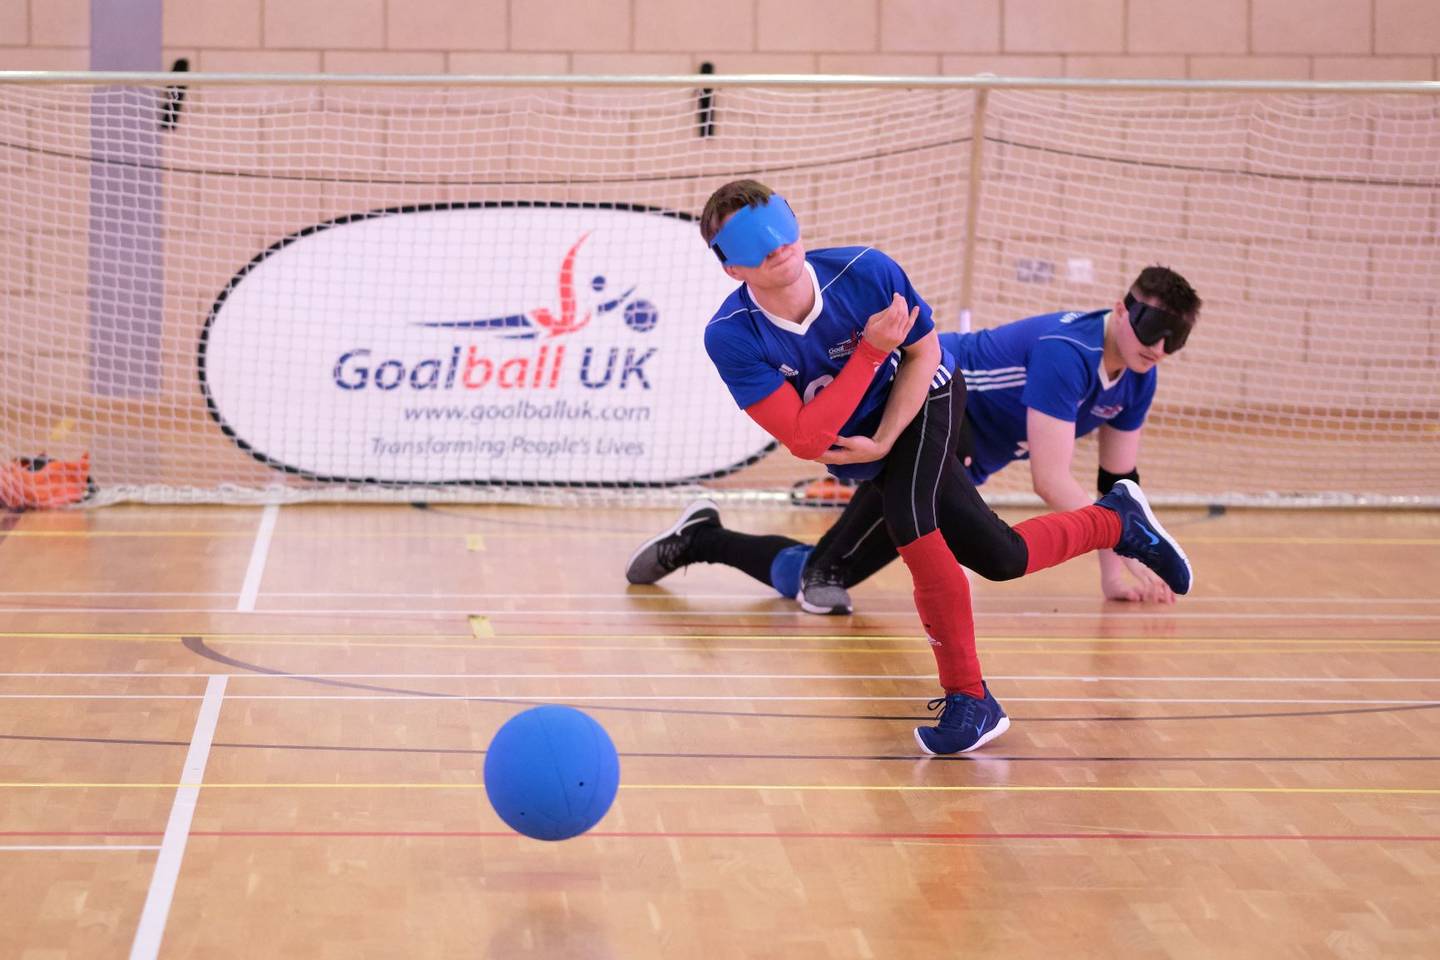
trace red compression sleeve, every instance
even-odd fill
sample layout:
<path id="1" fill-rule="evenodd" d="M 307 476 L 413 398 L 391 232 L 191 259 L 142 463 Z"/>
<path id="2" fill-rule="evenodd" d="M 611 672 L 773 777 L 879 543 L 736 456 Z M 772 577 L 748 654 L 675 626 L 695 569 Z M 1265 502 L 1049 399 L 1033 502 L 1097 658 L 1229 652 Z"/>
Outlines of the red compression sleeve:
<path id="1" fill-rule="evenodd" d="M 1114 511 L 1093 504 L 1076 510 L 1039 516 L 1017 523 L 1013 529 L 1025 541 L 1028 552 L 1026 575 L 1058 564 L 1087 552 L 1116 546 L 1121 532 L 1119 517 Z"/>
<path id="2" fill-rule="evenodd" d="M 834 442 L 841 428 L 858 406 L 874 377 L 875 370 L 888 359 L 888 354 L 862 339 L 841 371 L 831 383 L 817 393 L 809 403 L 803 403 L 792 385 L 786 383 L 759 402 L 744 409 L 753 420 L 800 458 L 813 459 L 826 451 Z"/>

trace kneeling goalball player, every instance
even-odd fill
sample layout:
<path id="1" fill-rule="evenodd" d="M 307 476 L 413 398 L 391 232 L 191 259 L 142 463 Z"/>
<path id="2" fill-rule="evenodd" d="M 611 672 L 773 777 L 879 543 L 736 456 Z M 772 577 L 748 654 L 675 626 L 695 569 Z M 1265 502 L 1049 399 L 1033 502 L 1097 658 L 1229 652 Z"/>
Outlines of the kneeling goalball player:
<path id="1" fill-rule="evenodd" d="M 1034 491 L 1053 510 L 1075 509 L 1091 501 L 1071 472 L 1076 440 L 1099 430 L 1098 488 L 1102 497 L 1120 480 L 1139 482 L 1138 454 L 1142 429 L 1156 390 L 1159 364 L 1184 347 L 1203 303 L 1185 278 L 1165 266 L 1145 267 L 1111 310 L 1049 313 L 966 334 L 940 334 L 941 347 L 955 357 L 968 389 L 958 455 L 976 487 L 1015 460 L 1029 460 Z M 692 524 L 679 534 L 667 531 L 637 552 L 626 575 L 634 583 L 651 583 L 690 563 L 720 563 L 741 569 L 818 615 L 852 612 L 847 588 L 863 581 L 898 556 L 882 523 L 880 494 L 868 483 L 860 485 L 818 550 L 787 537 L 750 535 L 722 527 L 714 503 L 701 502 L 686 509 L 713 511 L 713 522 Z M 1149 568 L 1112 550 L 1099 551 L 1102 593 L 1107 600 L 1174 602 L 1175 590 Z M 1012 579 L 1024 573 L 1024 559 L 986 548 L 971 550 L 950 538 L 961 564 L 990 580 Z M 964 518 L 941 517 L 941 528 L 947 535 L 964 525 Z"/>
<path id="2" fill-rule="evenodd" d="M 1037 517 L 1011 528 L 986 507 L 955 456 L 966 391 L 934 330 L 931 312 L 894 260 L 870 247 L 804 250 L 797 221 L 786 200 L 756 181 L 740 180 L 724 185 L 708 199 L 700 221 L 701 234 L 738 286 L 703 331 L 707 352 L 740 408 L 795 455 L 826 464 L 835 476 L 873 481 L 889 536 L 911 573 L 916 606 L 935 655 L 944 695 L 930 702 L 940 710 L 936 725 L 915 728 L 916 743 L 928 754 L 951 754 L 973 750 L 1006 731 L 1010 721 L 985 684 L 976 652 L 968 582 L 940 529 L 940 517 L 964 518 L 964 537 L 1023 558 L 1026 574 L 1103 547 L 1137 555 L 1183 593 L 1190 583 L 1189 561 L 1153 517 L 1137 485 L 1124 480 L 1097 503 L 1077 510 Z M 681 519 L 674 532 L 708 521 L 703 509 Z"/>

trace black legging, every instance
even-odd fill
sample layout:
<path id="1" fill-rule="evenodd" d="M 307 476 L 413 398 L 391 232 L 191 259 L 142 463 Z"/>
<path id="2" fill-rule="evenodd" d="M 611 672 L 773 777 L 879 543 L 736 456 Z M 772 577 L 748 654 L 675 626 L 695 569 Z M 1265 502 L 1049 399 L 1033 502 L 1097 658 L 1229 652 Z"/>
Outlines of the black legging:
<path id="1" fill-rule="evenodd" d="M 897 558 L 896 543 L 906 544 L 938 528 L 960 564 L 989 580 L 1010 580 L 1024 575 L 1029 553 L 1024 540 L 985 504 L 957 456 L 964 410 L 965 384 L 959 377 L 929 393 L 920 411 L 893 446 L 880 476 L 859 486 L 836 523 L 821 538 L 808 564 L 838 568 L 847 587 L 859 583 Z"/>

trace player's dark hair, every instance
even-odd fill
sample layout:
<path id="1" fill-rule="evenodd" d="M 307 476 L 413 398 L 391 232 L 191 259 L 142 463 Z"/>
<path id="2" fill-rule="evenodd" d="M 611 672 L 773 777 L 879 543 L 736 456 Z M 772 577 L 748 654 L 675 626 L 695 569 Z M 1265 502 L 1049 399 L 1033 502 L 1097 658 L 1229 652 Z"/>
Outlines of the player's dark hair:
<path id="1" fill-rule="evenodd" d="M 1158 300 L 1160 305 L 1174 314 L 1193 321 L 1202 307 L 1202 300 L 1184 277 L 1164 265 L 1154 265 L 1143 269 L 1131 287 L 1131 293 L 1138 296 L 1142 295 Z"/>
<path id="2" fill-rule="evenodd" d="M 766 204 L 774 193 L 769 187 L 755 180 L 743 179 L 729 182 L 717 189 L 708 199 L 702 212 L 699 225 L 702 236 L 707 246 L 713 241 L 727 217 L 746 206 L 760 206 Z"/>

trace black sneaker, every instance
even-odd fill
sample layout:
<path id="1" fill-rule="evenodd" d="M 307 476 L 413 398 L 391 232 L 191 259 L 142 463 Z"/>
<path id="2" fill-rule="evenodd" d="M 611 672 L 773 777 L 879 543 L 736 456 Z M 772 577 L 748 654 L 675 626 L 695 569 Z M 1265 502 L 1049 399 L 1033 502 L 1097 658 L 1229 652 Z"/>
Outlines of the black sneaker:
<path id="1" fill-rule="evenodd" d="M 805 612 L 818 615 L 848 615 L 852 613 L 852 604 L 839 572 L 833 568 L 808 566 L 802 573 L 800 589 L 796 600 Z"/>
<path id="2" fill-rule="evenodd" d="M 1141 488 L 1131 480 L 1119 480 L 1096 504 L 1118 513 L 1122 526 L 1121 537 L 1114 549 L 1118 555 L 1138 560 L 1158 575 L 1178 595 L 1188 594 L 1193 582 L 1193 572 L 1187 557 L 1179 545 L 1164 529 L 1155 517 Z"/>
<path id="3" fill-rule="evenodd" d="M 688 505 L 674 525 L 644 543 L 632 554 L 626 569 L 627 580 L 632 584 L 652 584 L 690 562 L 688 555 L 695 528 L 705 525 L 720 525 L 720 518 L 717 505 L 709 499 L 698 499 Z"/>

